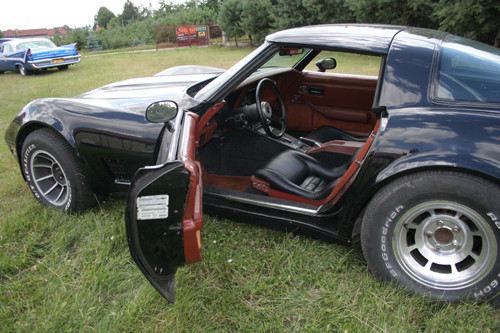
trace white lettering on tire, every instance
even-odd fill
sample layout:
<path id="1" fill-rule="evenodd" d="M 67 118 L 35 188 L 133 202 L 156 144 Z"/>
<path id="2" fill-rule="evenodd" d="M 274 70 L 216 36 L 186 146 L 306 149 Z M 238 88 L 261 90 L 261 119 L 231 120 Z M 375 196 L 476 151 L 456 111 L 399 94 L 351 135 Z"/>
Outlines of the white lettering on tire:
<path id="1" fill-rule="evenodd" d="M 68 200 L 65 206 L 64 210 L 67 211 L 70 209 L 72 201 L 72 193 L 71 182 L 67 182 L 68 196 Z"/>
<path id="2" fill-rule="evenodd" d="M 381 255 L 385 265 L 389 272 L 393 277 L 397 277 L 398 273 L 394 269 L 394 268 L 389 261 L 389 256 L 387 252 L 387 247 L 391 245 L 387 245 L 388 237 L 387 238 L 388 231 L 394 219 L 400 211 L 404 209 L 405 206 L 399 205 L 387 216 L 384 225 L 382 226 L 381 245 L 380 244 L 381 250 Z"/>
<path id="3" fill-rule="evenodd" d="M 30 154 L 36 147 L 34 144 L 31 144 L 26 150 L 23 159 L 24 171 L 26 179 L 28 182 L 31 181 L 31 178 L 28 167 L 28 158 Z"/>
<path id="4" fill-rule="evenodd" d="M 474 296 L 477 300 L 477 298 L 483 297 L 494 290 L 499 284 L 498 280 L 496 279 L 494 279 L 485 287 L 480 290 L 480 291 L 476 293 L 475 291 Z M 497 278 L 500 278 L 500 272 L 497 276 Z"/>
<path id="5" fill-rule="evenodd" d="M 500 222 L 496 216 L 492 213 L 487 213 L 487 216 L 490 217 L 490 218 L 497 228 L 500 230 Z"/>
<path id="6" fill-rule="evenodd" d="M 493 279 L 486 287 L 482 288 L 479 292 L 473 294 L 476 299 L 482 297 L 483 297 L 494 290 L 500 284 L 497 279 Z M 498 229 L 500 230 L 500 222 L 496 216 L 496 215 L 490 212 L 486 214 L 491 220 Z M 500 278 L 500 273 L 498 273 L 497 278 Z"/>

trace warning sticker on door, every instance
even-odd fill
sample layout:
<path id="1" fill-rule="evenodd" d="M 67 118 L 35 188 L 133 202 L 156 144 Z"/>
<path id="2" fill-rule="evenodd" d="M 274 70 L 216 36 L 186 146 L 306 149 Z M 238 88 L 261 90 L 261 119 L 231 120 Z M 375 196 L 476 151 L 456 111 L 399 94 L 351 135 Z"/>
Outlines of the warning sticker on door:
<path id="1" fill-rule="evenodd" d="M 169 212 L 169 195 L 154 195 L 152 196 L 143 196 L 137 198 L 137 220 L 143 220 L 164 219 L 168 218 Z"/>

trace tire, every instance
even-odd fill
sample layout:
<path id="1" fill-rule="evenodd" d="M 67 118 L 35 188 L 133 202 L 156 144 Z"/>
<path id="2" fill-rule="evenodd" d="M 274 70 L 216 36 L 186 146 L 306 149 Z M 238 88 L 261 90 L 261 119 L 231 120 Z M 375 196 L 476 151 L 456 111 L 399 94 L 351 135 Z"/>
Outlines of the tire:
<path id="1" fill-rule="evenodd" d="M 439 301 L 490 300 L 496 304 L 500 304 L 500 220 L 500 190 L 499 186 L 480 178 L 465 174 L 444 171 L 442 172 L 425 172 L 403 177 L 391 183 L 379 191 L 369 204 L 365 213 L 361 230 L 361 241 L 363 253 L 370 270 L 381 280 L 395 282 L 412 291 Z"/>
<path id="2" fill-rule="evenodd" d="M 76 212 L 85 210 L 93 207 L 96 203 L 94 196 L 85 178 L 74 153 L 69 145 L 57 134 L 48 128 L 44 128 L 35 131 L 28 135 L 22 147 L 22 171 L 30 189 L 37 200 L 47 206 L 55 208 L 59 210 Z"/>
<path id="3" fill-rule="evenodd" d="M 22 76 L 26 76 L 29 75 L 28 69 L 27 71 L 24 66 L 20 65 L 17 66 L 18 71 Z"/>

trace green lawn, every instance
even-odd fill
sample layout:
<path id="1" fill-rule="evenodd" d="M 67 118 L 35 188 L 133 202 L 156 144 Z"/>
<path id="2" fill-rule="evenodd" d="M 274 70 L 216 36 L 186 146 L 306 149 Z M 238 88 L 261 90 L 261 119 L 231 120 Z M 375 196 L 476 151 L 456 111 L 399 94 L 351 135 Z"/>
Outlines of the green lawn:
<path id="1" fill-rule="evenodd" d="M 166 302 L 144 278 L 129 255 L 124 226 L 124 199 L 110 198 L 93 210 L 79 215 L 68 215 L 44 208 L 32 197 L 6 144 L 0 145 L 0 331 L 64 332 L 68 331 L 89 332 L 364 332 L 499 332 L 500 312 L 490 306 L 471 303 L 437 305 L 392 286 L 380 283 L 368 272 L 359 246 L 348 247 L 226 220 L 205 216 L 202 238 L 203 262 L 181 268 L 177 274 L 177 302 L 173 305 Z M 200 64 L 227 68 L 248 53 L 249 49 L 209 47 L 152 52 L 84 57 L 81 63 L 65 71 L 51 71 L 27 77 L 12 73 L 0 74 L 0 132 L 2 136 L 13 117 L 25 104 L 34 99 L 51 96 L 70 97 L 118 80 L 151 75 L 171 66 L 185 64 Z"/>

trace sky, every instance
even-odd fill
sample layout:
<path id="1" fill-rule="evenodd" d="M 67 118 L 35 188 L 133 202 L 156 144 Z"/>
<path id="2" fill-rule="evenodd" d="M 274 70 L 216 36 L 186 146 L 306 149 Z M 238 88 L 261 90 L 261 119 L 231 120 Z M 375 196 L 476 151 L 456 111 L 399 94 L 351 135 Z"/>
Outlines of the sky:
<path id="1" fill-rule="evenodd" d="M 0 6 L 0 31 L 12 29 L 33 29 L 58 27 L 66 25 L 72 28 L 93 25 L 94 16 L 102 6 L 106 7 L 116 15 L 121 14 L 123 10 L 123 6 L 126 0 L 4 0 Z M 147 7 L 151 4 L 153 9 L 159 9 L 158 0 L 131 0 L 134 5 L 138 7 L 141 5 Z M 183 1 L 174 1 L 178 3 Z"/>

